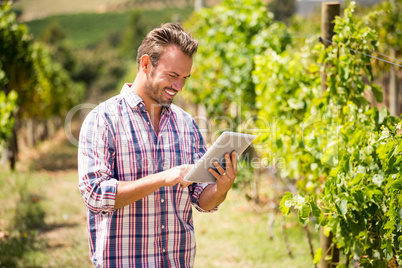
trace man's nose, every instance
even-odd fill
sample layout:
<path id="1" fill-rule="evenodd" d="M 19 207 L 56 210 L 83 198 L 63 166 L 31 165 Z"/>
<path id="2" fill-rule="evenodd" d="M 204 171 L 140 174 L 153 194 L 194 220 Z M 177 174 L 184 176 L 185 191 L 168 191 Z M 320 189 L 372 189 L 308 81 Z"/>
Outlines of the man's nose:
<path id="1" fill-rule="evenodd" d="M 174 89 L 178 91 L 181 91 L 183 88 L 185 84 L 185 79 L 179 79 L 181 78 L 177 79 L 173 82 L 172 87 Z"/>

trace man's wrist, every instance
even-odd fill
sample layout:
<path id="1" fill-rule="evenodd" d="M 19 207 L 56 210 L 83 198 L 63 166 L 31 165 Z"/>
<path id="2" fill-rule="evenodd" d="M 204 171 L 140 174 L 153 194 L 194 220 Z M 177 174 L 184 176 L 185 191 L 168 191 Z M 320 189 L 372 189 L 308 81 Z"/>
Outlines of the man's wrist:
<path id="1" fill-rule="evenodd" d="M 218 197 L 222 198 L 224 200 L 226 198 L 228 191 L 229 190 L 224 189 L 220 189 L 220 187 L 218 187 L 218 184 L 215 184 L 214 191 L 215 191 L 215 195 Z"/>
<path id="2" fill-rule="evenodd" d="M 168 183 L 166 179 L 166 176 L 163 176 L 162 172 L 154 174 L 155 176 L 155 183 L 157 184 L 158 188 L 162 187 L 167 186 Z"/>

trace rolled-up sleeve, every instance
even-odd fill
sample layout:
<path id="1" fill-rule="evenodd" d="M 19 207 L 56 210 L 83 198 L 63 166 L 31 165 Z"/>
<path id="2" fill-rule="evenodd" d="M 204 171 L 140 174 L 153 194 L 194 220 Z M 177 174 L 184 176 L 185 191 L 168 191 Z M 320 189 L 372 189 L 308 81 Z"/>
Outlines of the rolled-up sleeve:
<path id="1" fill-rule="evenodd" d="M 209 210 L 205 210 L 199 206 L 199 198 L 201 194 L 204 190 L 209 184 L 207 183 L 196 183 L 192 185 L 192 190 L 191 201 L 193 205 L 198 211 L 206 213 L 214 212 L 218 210 L 218 207 L 213 208 L 215 209 Z"/>
<path id="2" fill-rule="evenodd" d="M 81 129 L 79 140 L 78 157 L 79 185 L 79 189 L 87 207 L 92 213 L 105 213 L 114 211 L 115 199 L 118 182 L 114 177 L 114 159 L 115 155 L 114 136 L 108 124 L 105 116 L 95 110 L 90 113 L 85 120 Z"/>
<path id="3" fill-rule="evenodd" d="M 206 152 L 207 148 L 198 126 L 194 120 L 193 119 L 192 125 L 193 123 L 193 133 L 192 137 L 193 141 L 193 163 L 196 163 Z M 204 190 L 209 184 L 207 183 L 195 183 L 190 186 L 191 198 L 191 202 L 198 211 L 203 212 L 214 212 L 218 210 L 218 207 L 213 208 L 215 209 L 209 210 L 205 210 L 200 207 L 199 202 L 199 198 L 202 193 Z"/>

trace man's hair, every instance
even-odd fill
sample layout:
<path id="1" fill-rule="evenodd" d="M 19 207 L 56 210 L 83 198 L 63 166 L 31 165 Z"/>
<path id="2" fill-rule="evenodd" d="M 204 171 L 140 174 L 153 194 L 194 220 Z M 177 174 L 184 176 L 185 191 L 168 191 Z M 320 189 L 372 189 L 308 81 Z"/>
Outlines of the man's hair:
<path id="1" fill-rule="evenodd" d="M 142 56 L 146 54 L 149 55 L 152 65 L 152 66 L 156 67 L 166 48 L 171 45 L 177 45 L 182 52 L 186 55 L 192 57 L 197 50 L 198 45 L 198 41 L 195 39 L 178 24 L 172 23 L 167 23 L 158 28 L 157 28 L 149 32 L 138 49 L 137 54 L 137 61 L 138 69 L 140 66 L 140 61 Z"/>

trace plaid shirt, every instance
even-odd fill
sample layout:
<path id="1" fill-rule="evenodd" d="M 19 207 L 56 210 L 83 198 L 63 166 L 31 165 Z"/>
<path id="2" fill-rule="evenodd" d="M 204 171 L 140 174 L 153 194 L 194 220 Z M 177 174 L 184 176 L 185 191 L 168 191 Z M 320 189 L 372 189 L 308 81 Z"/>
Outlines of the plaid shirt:
<path id="1" fill-rule="evenodd" d="M 160 188 L 153 193 L 136 202 L 119 209 L 114 209 L 116 190 L 119 181 L 131 181 L 184 164 L 193 164 L 206 152 L 206 146 L 197 125 L 191 116 L 173 104 L 168 108 L 163 108 L 161 116 L 158 137 L 153 129 L 149 115 L 141 98 L 132 91 L 129 84 L 125 84 L 120 94 L 99 105 L 86 117 L 81 130 L 78 156 L 79 170 L 79 188 L 86 204 L 91 259 L 96 267 L 193 267 L 195 252 L 195 239 L 191 203 L 200 211 L 206 212 L 198 206 L 198 198 L 207 184 L 193 184 L 183 190 L 178 186 Z"/>

